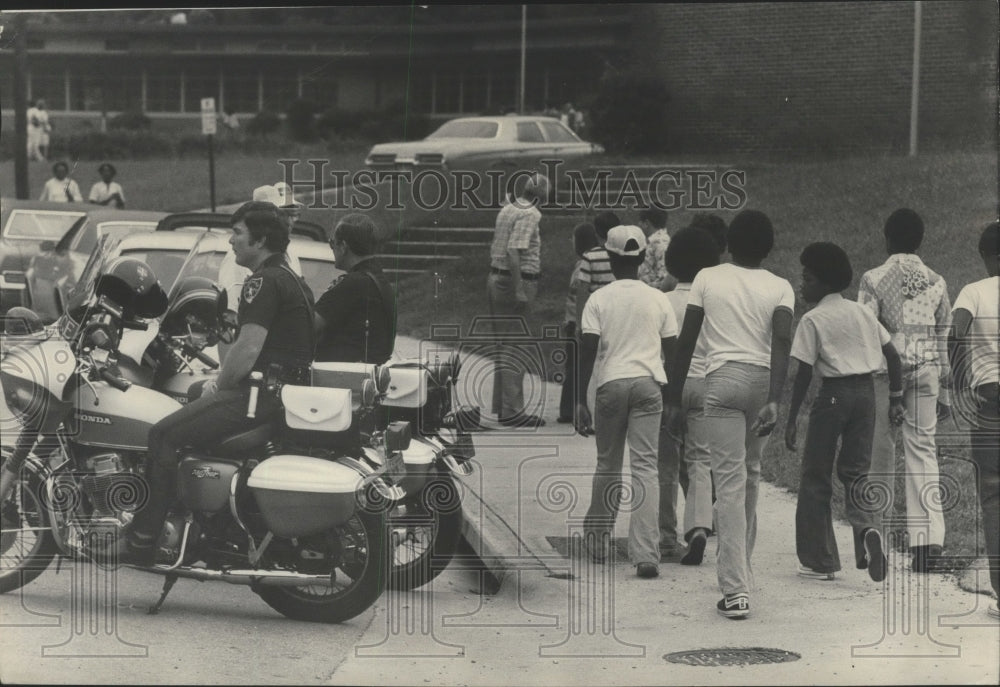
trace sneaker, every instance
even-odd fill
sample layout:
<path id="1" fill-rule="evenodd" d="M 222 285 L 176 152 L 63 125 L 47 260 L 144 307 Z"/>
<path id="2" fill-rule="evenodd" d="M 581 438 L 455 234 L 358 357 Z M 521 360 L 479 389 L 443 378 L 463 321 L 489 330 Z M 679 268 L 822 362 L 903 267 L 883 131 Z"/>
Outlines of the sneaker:
<path id="1" fill-rule="evenodd" d="M 643 562 L 645 563 L 639 563 L 636 567 L 636 575 L 641 578 L 655 578 L 659 576 L 659 569 L 656 563 Z"/>
<path id="2" fill-rule="evenodd" d="M 886 578 L 887 560 L 883 551 L 881 535 L 877 529 L 871 528 L 865 532 L 864 539 L 864 547 L 866 555 L 868 573 L 871 579 L 876 582 L 881 582 Z"/>
<path id="3" fill-rule="evenodd" d="M 749 595 L 746 593 L 735 593 L 737 594 L 727 595 L 717 603 L 717 609 L 718 613 L 723 616 L 735 620 L 744 619 L 749 616 L 750 612 Z"/>
<path id="4" fill-rule="evenodd" d="M 680 562 L 682 565 L 691 566 L 699 565 L 702 563 L 707 542 L 707 536 L 704 530 L 698 530 L 692 537 L 688 545 L 688 551 L 682 558 Z"/>
<path id="5" fill-rule="evenodd" d="M 988 606 L 987 612 L 990 617 L 1000 619 L 1000 607 L 998 607 L 998 602 L 994 601 L 991 605 Z"/>
<path id="6" fill-rule="evenodd" d="M 807 578 L 821 580 L 835 580 L 835 572 L 821 572 L 800 564 L 798 567 L 798 575 Z"/>

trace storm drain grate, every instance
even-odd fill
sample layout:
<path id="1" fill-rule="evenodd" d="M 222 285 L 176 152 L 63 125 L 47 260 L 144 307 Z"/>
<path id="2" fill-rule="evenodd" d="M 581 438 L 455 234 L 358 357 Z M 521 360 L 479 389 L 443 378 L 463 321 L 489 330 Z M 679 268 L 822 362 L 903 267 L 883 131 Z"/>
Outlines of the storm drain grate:
<path id="1" fill-rule="evenodd" d="M 573 549 L 573 538 L 562 536 L 546 536 L 546 539 L 550 546 L 557 551 L 560 556 L 567 558 L 577 557 L 581 555 L 583 551 L 577 551 Z M 624 537 L 617 537 L 613 539 L 615 557 L 618 562 L 628 562 L 628 540 Z M 582 543 L 582 538 L 577 537 L 576 541 Z"/>
<path id="2" fill-rule="evenodd" d="M 792 652 L 776 649 L 756 648 L 728 648 L 704 649 L 676 652 L 664 655 L 664 659 L 668 662 L 694 666 L 729 666 L 755 664 L 768 664 L 790 662 L 800 659 L 800 655 Z"/>

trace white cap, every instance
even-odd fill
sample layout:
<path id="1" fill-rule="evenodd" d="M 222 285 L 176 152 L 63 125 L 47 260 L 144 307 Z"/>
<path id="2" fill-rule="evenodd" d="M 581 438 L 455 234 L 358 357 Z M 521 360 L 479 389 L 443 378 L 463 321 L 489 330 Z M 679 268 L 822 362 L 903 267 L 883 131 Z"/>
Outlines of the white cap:
<path id="1" fill-rule="evenodd" d="M 639 227 L 632 225 L 620 225 L 612 228 L 609 232 L 604 246 L 606 250 L 621 256 L 639 256 L 647 247 L 645 234 Z"/>
<path id="2" fill-rule="evenodd" d="M 267 185 L 256 188 L 253 192 L 252 200 L 256 202 L 269 202 L 280 207 L 283 203 L 283 198 L 278 190 L 275 186 Z"/>
<path id="3" fill-rule="evenodd" d="M 302 204 L 297 202 L 294 197 L 291 186 L 282 180 L 274 184 L 274 187 L 277 191 L 281 199 L 281 203 L 278 203 L 279 207 L 302 207 Z"/>

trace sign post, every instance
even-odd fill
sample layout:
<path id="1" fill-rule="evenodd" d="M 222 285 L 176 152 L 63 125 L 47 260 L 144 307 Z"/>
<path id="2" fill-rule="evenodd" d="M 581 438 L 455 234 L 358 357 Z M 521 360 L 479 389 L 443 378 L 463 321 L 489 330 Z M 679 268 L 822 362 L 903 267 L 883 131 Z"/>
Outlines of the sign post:
<path id="1" fill-rule="evenodd" d="M 216 208 L 215 197 L 214 145 L 214 136 L 216 132 L 216 121 L 215 98 L 202 98 L 201 103 L 202 125 L 202 133 L 207 136 L 209 168 L 210 200 L 211 211 L 215 212 Z"/>

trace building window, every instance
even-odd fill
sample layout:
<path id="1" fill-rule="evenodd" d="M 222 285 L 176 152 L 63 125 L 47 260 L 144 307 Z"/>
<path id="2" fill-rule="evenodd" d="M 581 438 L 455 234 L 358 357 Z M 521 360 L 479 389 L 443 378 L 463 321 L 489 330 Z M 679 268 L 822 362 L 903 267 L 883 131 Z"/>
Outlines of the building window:
<path id="1" fill-rule="evenodd" d="M 127 51 L 129 48 L 129 41 L 125 39 L 107 39 L 105 42 L 105 51 Z"/>
<path id="2" fill-rule="evenodd" d="M 176 112 L 180 111 L 181 85 L 179 73 L 167 69 L 159 70 L 147 69 L 146 90 L 146 109 L 150 112 Z"/>
<path id="3" fill-rule="evenodd" d="M 485 112 L 487 108 L 487 102 L 489 79 L 487 75 L 483 74 L 474 74 L 465 76 L 463 92 L 463 112 L 475 114 Z"/>
<path id="4" fill-rule="evenodd" d="M 58 73 L 42 72 L 31 72 L 31 100 L 44 99 L 46 103 L 46 110 L 67 110 L 65 91 L 65 77 L 63 72 L 60 68 Z M 14 91 L 11 87 L 11 96 Z"/>
<path id="5" fill-rule="evenodd" d="M 287 110 L 289 104 L 298 98 L 298 76 L 295 70 L 270 69 L 263 72 L 263 109 L 273 112 L 283 112 Z M 253 111 L 257 110 L 256 101 Z"/>
<path id="6" fill-rule="evenodd" d="M 319 69 L 306 70 L 303 74 L 303 98 L 312 101 L 322 110 L 337 107 L 338 103 L 338 85 L 332 69 L 324 67 Z"/>
<path id="7" fill-rule="evenodd" d="M 45 41 L 41 39 L 33 38 L 29 37 L 26 41 L 26 49 L 31 50 L 45 50 Z"/>
<path id="8" fill-rule="evenodd" d="M 500 112 L 515 111 L 518 97 L 518 77 L 516 73 L 505 72 L 494 72 L 491 84 L 491 111 Z"/>
<path id="9" fill-rule="evenodd" d="M 256 69 L 229 73 L 224 73 L 224 109 L 232 112 L 249 113 L 258 112 L 258 93 L 259 83 Z"/>
<path id="10" fill-rule="evenodd" d="M 420 74 L 414 74 L 411 70 L 411 75 L 407 90 L 403 95 L 406 100 L 409 111 L 415 113 L 432 113 L 432 80 L 430 75 L 425 71 Z"/>
<path id="11" fill-rule="evenodd" d="M 219 100 L 219 83 L 218 72 L 214 69 L 207 70 L 201 69 L 197 70 L 186 70 L 185 77 L 185 112 L 201 112 L 201 98 L 215 98 L 217 107 Z"/>
<path id="12" fill-rule="evenodd" d="M 461 88 L 460 83 L 461 79 L 461 75 L 453 74 L 438 74 L 436 84 L 436 93 L 435 112 L 440 113 L 457 113 L 461 112 L 461 102 L 460 97 Z"/>
<path id="13" fill-rule="evenodd" d="M 130 73 L 105 77 L 104 92 L 107 109 L 114 112 L 131 111 L 142 111 L 141 75 L 136 73 Z"/>

